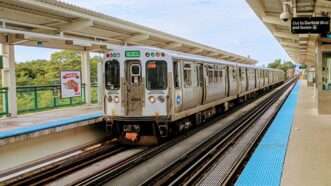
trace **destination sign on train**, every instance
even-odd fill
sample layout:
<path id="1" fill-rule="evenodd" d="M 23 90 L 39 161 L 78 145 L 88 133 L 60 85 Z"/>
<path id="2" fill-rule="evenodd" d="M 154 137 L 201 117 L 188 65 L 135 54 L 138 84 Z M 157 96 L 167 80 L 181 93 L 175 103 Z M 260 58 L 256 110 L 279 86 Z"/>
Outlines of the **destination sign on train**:
<path id="1" fill-rule="evenodd" d="M 328 33 L 330 30 L 330 17 L 293 17 L 291 23 L 291 32 L 295 34 L 306 34 L 313 33 L 317 34 Z"/>

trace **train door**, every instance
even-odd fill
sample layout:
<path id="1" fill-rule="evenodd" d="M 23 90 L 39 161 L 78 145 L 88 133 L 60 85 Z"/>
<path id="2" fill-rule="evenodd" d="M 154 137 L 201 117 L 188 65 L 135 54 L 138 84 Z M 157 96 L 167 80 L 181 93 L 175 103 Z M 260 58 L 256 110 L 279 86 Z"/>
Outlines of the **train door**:
<path id="1" fill-rule="evenodd" d="M 127 98 L 126 111 L 128 116 L 138 116 L 142 114 L 143 101 L 144 95 L 144 86 L 142 81 L 142 77 L 141 75 L 142 73 L 140 61 L 136 60 L 128 60 L 130 61 L 126 61 L 126 72 L 127 92 Z"/>
<path id="2" fill-rule="evenodd" d="M 190 101 L 190 105 L 193 106 L 197 106 L 202 104 L 203 100 L 204 93 L 203 82 L 203 65 L 198 63 L 194 63 L 194 61 L 191 65 L 192 77 L 192 100 Z M 187 70 L 186 67 L 185 70 Z"/>
<path id="3" fill-rule="evenodd" d="M 183 65 L 183 85 L 184 83 L 183 90 L 183 94 L 182 101 L 183 99 L 182 108 L 183 110 L 192 108 L 197 105 L 196 104 L 194 94 L 195 96 L 194 91 L 193 93 L 196 82 L 194 68 L 194 64 L 191 62 L 187 62 L 185 61 Z"/>
<path id="4" fill-rule="evenodd" d="M 182 94 L 183 94 L 182 89 L 182 78 L 181 74 L 182 70 L 182 63 L 179 61 L 175 60 L 173 64 L 173 72 L 174 86 L 175 90 L 174 92 L 175 108 L 175 112 L 178 112 L 182 110 L 182 101 L 183 103 Z"/>
<path id="5" fill-rule="evenodd" d="M 198 89 L 197 91 L 199 96 L 198 101 L 199 99 L 199 104 L 204 104 L 205 98 L 205 94 L 206 94 L 205 90 L 205 86 L 204 69 L 203 64 L 197 64 L 196 68 L 197 70 L 197 85 Z"/>
<path id="6" fill-rule="evenodd" d="M 258 86 L 258 81 L 257 83 L 258 79 L 258 73 L 257 69 L 254 69 L 254 88 L 255 90 Z"/>
<path id="7" fill-rule="evenodd" d="M 237 93 L 238 89 L 237 74 L 236 67 L 234 66 L 228 66 L 228 77 L 229 89 L 228 93 L 229 91 L 229 96 L 235 96 Z"/>
<path id="8" fill-rule="evenodd" d="M 244 68 L 240 67 L 239 70 L 240 87 L 240 93 L 243 93 L 247 91 L 247 87 L 248 83 L 247 78 L 247 73 L 246 68 Z"/>

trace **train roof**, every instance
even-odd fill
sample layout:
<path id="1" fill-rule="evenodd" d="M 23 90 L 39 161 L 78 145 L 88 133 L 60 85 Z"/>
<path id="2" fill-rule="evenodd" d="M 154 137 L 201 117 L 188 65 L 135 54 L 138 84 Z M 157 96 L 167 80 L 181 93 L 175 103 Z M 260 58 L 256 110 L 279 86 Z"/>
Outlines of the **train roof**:
<path id="1" fill-rule="evenodd" d="M 216 63 L 231 65 L 243 67 L 259 69 L 264 69 L 274 71 L 280 71 L 282 70 L 269 68 L 258 67 L 254 65 L 243 64 L 231 62 L 229 61 L 216 59 L 214 58 L 197 55 L 181 52 L 165 49 L 158 48 L 154 47 L 144 46 L 125 46 L 120 48 L 125 49 L 131 49 L 150 50 L 155 50 L 166 53 L 166 54 L 178 59 L 183 59 L 200 61 Z"/>

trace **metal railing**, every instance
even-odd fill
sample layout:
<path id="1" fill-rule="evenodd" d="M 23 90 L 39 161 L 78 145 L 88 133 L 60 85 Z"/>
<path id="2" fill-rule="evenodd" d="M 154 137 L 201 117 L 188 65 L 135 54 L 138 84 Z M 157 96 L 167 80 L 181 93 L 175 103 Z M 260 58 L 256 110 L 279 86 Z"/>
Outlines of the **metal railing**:
<path id="1" fill-rule="evenodd" d="M 8 115 L 8 88 L 5 87 L 3 88 L 0 87 L 0 117 L 6 115 Z"/>
<path id="2" fill-rule="evenodd" d="M 85 85 L 83 84 L 81 88 L 81 96 L 75 97 L 65 98 L 61 98 L 61 85 L 39 86 L 25 86 L 17 87 L 17 101 L 18 113 L 33 112 L 50 109 L 62 107 L 67 107 L 71 106 L 80 105 L 86 103 L 85 90 Z M 97 84 L 91 84 L 92 103 L 97 103 Z"/>

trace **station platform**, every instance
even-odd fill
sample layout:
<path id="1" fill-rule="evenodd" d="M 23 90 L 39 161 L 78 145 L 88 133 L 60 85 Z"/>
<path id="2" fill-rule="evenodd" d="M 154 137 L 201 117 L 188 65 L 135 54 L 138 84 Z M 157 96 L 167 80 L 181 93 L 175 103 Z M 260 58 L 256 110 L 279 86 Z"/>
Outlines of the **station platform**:
<path id="1" fill-rule="evenodd" d="M 0 146 L 15 142 L 24 140 L 30 138 L 39 137 L 39 136 L 62 131 L 74 128 L 97 123 L 102 121 L 102 117 L 103 113 L 101 107 L 96 105 L 83 105 L 81 106 L 73 107 L 61 109 L 52 110 L 41 112 L 26 114 L 11 118 L 6 118 L 0 119 Z"/>
<path id="2" fill-rule="evenodd" d="M 235 184 L 236 186 L 257 185 L 266 185 L 270 186 L 277 185 L 284 185 L 288 186 L 297 185 L 331 185 L 331 161 L 330 163 L 331 145 L 331 115 L 319 115 L 317 111 L 317 105 L 313 87 L 308 87 L 306 80 L 300 80 L 296 85 L 280 110 L 254 152 Z"/>

